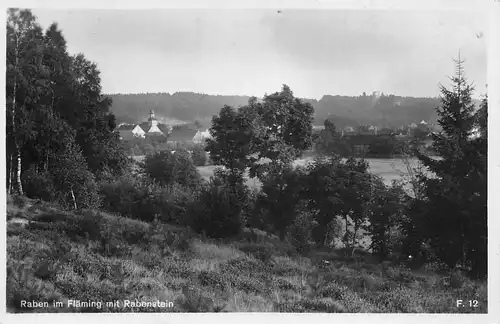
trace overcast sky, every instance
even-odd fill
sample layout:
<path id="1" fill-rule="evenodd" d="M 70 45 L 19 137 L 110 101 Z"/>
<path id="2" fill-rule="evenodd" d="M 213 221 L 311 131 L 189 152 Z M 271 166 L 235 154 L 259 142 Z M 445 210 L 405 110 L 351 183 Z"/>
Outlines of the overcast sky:
<path id="1" fill-rule="evenodd" d="M 157 10 L 33 10 L 43 28 L 47 28 L 51 22 L 57 22 L 67 41 L 69 53 L 82 52 L 89 59 L 97 63 L 101 73 L 104 93 L 127 93 L 191 91 L 212 94 L 261 95 L 279 90 L 282 84 L 288 84 L 297 96 L 318 99 L 325 94 L 358 95 L 364 92 L 380 91 L 405 96 L 435 96 L 439 94 L 438 83 L 450 84 L 446 77 L 454 73 L 453 58 L 457 57 L 460 48 L 462 58 L 466 59 L 465 70 L 469 80 L 475 82 L 478 97 L 486 91 L 486 40 L 488 18 L 479 12 L 436 11 L 294 10 L 220 10 L 165 9 Z"/>

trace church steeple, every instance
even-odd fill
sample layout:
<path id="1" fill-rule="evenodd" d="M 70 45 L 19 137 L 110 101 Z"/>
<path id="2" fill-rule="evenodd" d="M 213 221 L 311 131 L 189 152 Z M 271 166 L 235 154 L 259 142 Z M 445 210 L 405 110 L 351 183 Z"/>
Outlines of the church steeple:
<path id="1" fill-rule="evenodd" d="M 157 126 L 157 122 L 154 111 L 153 109 L 150 110 L 149 119 L 148 118 L 149 125 L 150 127 Z"/>
<path id="2" fill-rule="evenodd" d="M 148 121 L 156 120 L 154 110 L 152 109 L 151 108 Z"/>

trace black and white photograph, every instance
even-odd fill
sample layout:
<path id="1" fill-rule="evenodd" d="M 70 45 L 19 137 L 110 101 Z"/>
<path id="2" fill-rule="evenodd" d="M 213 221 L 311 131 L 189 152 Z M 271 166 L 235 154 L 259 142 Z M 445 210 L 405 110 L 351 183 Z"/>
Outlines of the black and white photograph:
<path id="1" fill-rule="evenodd" d="M 106 8 L 66 8 L 62 7 L 6 8 L 5 128 L 6 240 L 6 314 L 75 313 L 361 313 L 490 314 L 498 305 L 489 300 L 492 250 L 488 237 L 488 124 L 492 86 L 488 82 L 488 55 L 493 36 L 489 8 L 483 5 L 443 9 L 339 8 L 268 6 L 249 8 L 230 7 Z"/>

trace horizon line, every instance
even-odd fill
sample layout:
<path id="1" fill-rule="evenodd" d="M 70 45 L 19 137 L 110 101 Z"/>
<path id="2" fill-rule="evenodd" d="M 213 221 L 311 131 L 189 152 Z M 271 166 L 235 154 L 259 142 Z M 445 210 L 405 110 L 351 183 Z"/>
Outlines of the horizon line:
<path id="1" fill-rule="evenodd" d="M 173 92 L 162 91 L 150 92 L 132 92 L 128 93 L 124 92 L 106 93 L 101 94 L 105 96 L 128 95 L 136 95 L 159 94 L 166 94 L 171 95 L 187 93 L 188 94 L 194 94 L 211 96 L 234 97 L 249 97 L 247 98 L 256 97 L 257 99 L 261 99 L 265 96 L 256 96 L 244 94 L 231 94 L 211 93 L 199 92 L 188 90 L 180 90 Z M 362 97 L 362 93 L 357 95 L 339 94 L 323 94 L 320 99 L 316 98 L 297 96 L 294 95 L 295 98 L 310 100 L 314 100 L 319 101 L 326 96 L 339 97 Z M 439 99 L 439 96 L 426 96 L 404 95 L 398 95 L 391 93 L 387 93 L 379 92 L 380 96 L 390 96 L 392 95 L 396 97 L 407 98 Z M 373 92 L 371 93 L 366 92 L 366 97 L 372 96 Z M 471 96 L 472 99 L 476 99 L 480 100 L 480 97 Z M 273 93 L 267 93 L 264 95 L 269 95 Z"/>

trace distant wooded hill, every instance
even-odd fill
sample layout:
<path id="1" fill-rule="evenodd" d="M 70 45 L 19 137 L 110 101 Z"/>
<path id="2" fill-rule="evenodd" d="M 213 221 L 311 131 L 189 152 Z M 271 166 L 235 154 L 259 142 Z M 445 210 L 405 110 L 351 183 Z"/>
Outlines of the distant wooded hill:
<path id="1" fill-rule="evenodd" d="M 315 125 L 321 125 L 327 117 L 339 127 L 352 126 L 367 124 L 376 125 L 380 127 L 398 127 L 402 125 L 424 120 L 429 123 L 435 123 L 437 117 L 435 109 L 439 104 L 438 98 L 425 98 L 403 97 L 391 95 L 380 95 L 373 94 L 354 97 L 325 95 L 319 101 L 314 99 L 303 99 L 313 105 L 315 109 Z M 212 116 L 218 113 L 224 105 L 236 107 L 246 105 L 250 96 L 234 96 L 212 95 L 188 92 L 178 92 L 173 94 L 165 93 L 125 94 L 118 94 L 110 95 L 113 101 L 111 109 L 116 116 L 118 122 L 136 123 L 146 120 L 150 110 L 154 109 L 158 119 L 164 122 L 168 120 L 192 121 L 197 120 L 208 123 Z"/>

